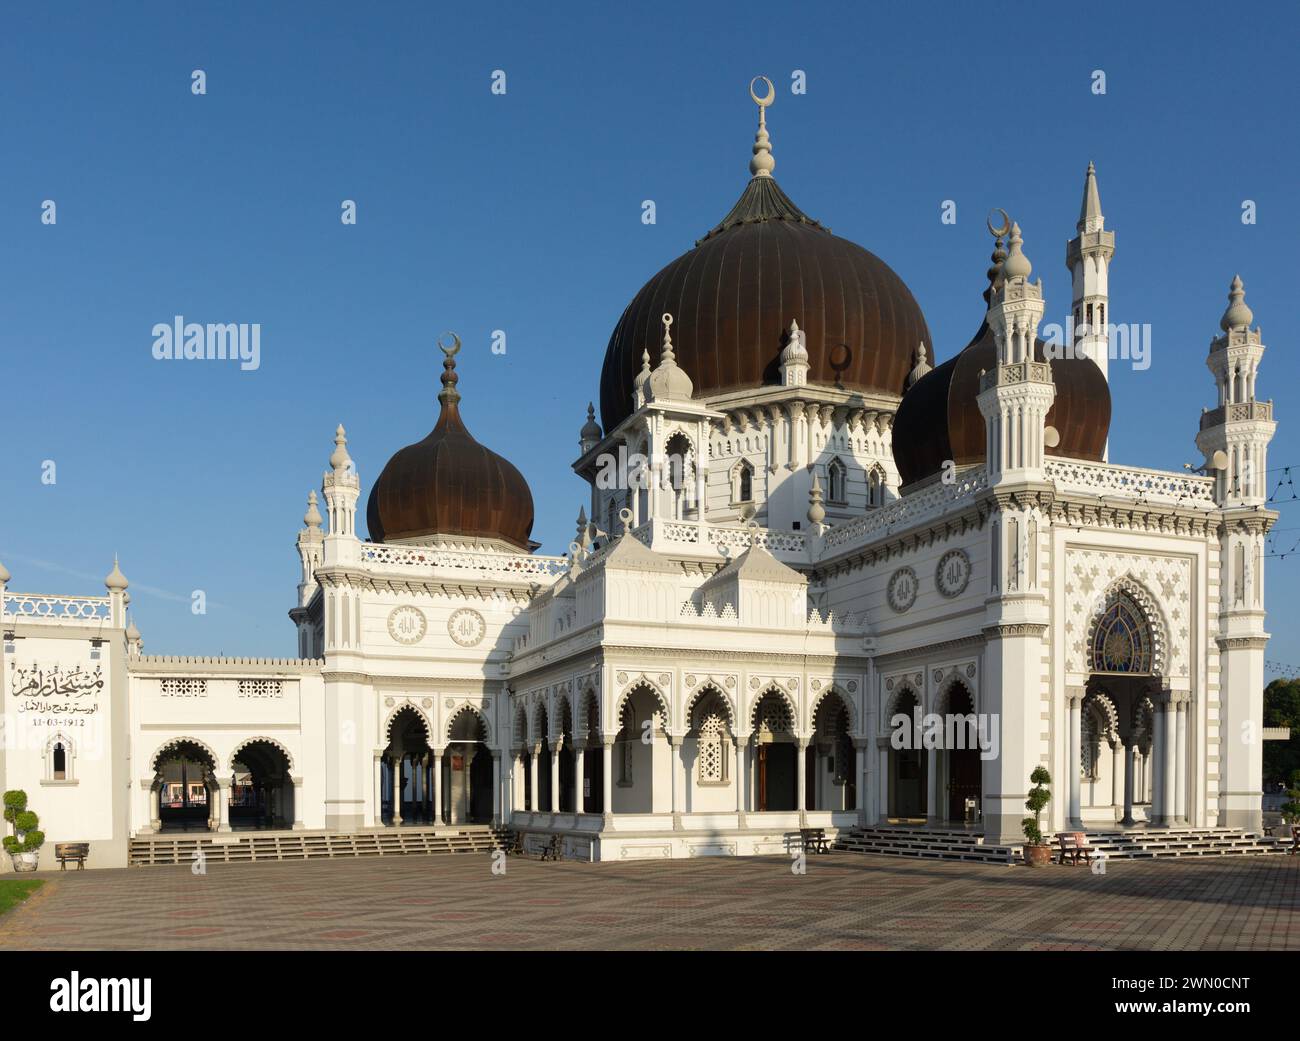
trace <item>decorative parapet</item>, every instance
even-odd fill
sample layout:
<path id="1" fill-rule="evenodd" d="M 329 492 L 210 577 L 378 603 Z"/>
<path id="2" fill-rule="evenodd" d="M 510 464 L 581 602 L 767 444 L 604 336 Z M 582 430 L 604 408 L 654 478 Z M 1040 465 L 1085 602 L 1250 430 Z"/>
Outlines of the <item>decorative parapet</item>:
<path id="1" fill-rule="evenodd" d="M 1148 503 L 1181 506 L 1191 509 L 1215 509 L 1214 478 L 1071 459 L 1049 459 L 1044 464 L 1045 475 L 1055 483 L 1059 492 L 1074 492 L 1107 497 L 1122 496 L 1141 500 Z"/>
<path id="2" fill-rule="evenodd" d="M 569 568 L 569 558 L 509 553 L 491 550 L 391 545 L 366 542 L 360 545 L 362 563 L 373 567 L 420 571 L 431 575 L 440 572 L 451 572 L 462 578 L 476 578 L 490 580 L 533 580 L 554 578 Z"/>
<path id="3" fill-rule="evenodd" d="M 63 622 L 79 624 L 98 621 L 107 622 L 110 618 L 111 602 L 109 597 L 89 597 L 59 596 L 23 593 L 5 593 L 3 619 L 12 621 Z"/>
<path id="4" fill-rule="evenodd" d="M 883 532 L 896 533 L 900 527 L 914 525 L 943 514 L 955 503 L 972 498 L 988 487 L 988 476 L 983 466 L 961 472 L 952 484 L 938 483 L 904 496 L 847 524 L 831 528 L 824 537 L 823 544 L 826 551 L 849 549 L 867 541 Z"/>
<path id="5" fill-rule="evenodd" d="M 176 675 L 202 673 L 216 673 L 240 677 L 242 682 L 259 683 L 267 678 L 249 674 L 258 672 L 279 673 L 319 674 L 325 663 L 323 659 L 271 658 L 236 658 L 196 656 L 135 655 L 128 659 L 129 670 L 135 674 L 155 672 Z"/>
<path id="6" fill-rule="evenodd" d="M 1248 401 L 1218 407 L 1203 412 L 1200 418 L 1200 430 L 1221 425 L 1226 422 L 1257 421 L 1271 422 L 1273 418 L 1273 401 Z"/>

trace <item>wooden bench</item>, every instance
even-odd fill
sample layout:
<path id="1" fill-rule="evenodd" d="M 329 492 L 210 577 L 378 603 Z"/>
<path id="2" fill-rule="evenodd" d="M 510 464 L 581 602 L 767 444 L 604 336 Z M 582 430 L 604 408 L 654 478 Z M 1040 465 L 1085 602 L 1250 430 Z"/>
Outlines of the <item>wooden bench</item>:
<path id="1" fill-rule="evenodd" d="M 55 850 L 56 859 L 60 864 L 60 870 L 66 870 L 66 864 L 70 861 L 76 861 L 79 870 L 84 870 L 84 863 L 89 854 L 89 843 L 56 843 Z"/>
<path id="2" fill-rule="evenodd" d="M 1300 825 L 1292 825 L 1291 830 L 1292 844 L 1288 851 L 1288 855 L 1294 855 L 1300 852 Z"/>
<path id="3" fill-rule="evenodd" d="M 550 860 L 558 861 L 561 857 L 562 845 L 562 837 L 557 834 L 551 836 L 549 840 L 542 850 L 539 859 L 543 861 Z"/>
<path id="4" fill-rule="evenodd" d="M 524 833 L 521 831 L 508 831 L 502 847 L 508 855 L 524 855 L 525 851 L 524 842 Z"/>
<path id="5" fill-rule="evenodd" d="M 799 832 L 801 847 L 805 852 L 809 851 L 817 853 L 827 853 L 831 852 L 824 828 L 801 828 Z"/>
<path id="6" fill-rule="evenodd" d="M 1063 865 L 1067 863 L 1078 865 L 1081 856 L 1085 863 L 1091 863 L 1091 854 L 1094 850 L 1087 842 L 1086 835 L 1081 832 L 1062 832 L 1057 835 L 1060 847 L 1058 863 Z"/>

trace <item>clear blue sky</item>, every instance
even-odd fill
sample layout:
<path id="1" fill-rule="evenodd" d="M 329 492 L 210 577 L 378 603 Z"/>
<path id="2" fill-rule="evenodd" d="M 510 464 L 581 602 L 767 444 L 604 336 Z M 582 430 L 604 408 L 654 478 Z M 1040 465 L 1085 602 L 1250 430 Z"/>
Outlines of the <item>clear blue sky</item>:
<path id="1" fill-rule="evenodd" d="M 1110 290 L 1114 320 L 1151 323 L 1155 357 L 1145 373 L 1113 365 L 1112 460 L 1174 469 L 1199 458 L 1192 442 L 1201 408 L 1216 403 L 1204 356 L 1237 271 L 1268 344 L 1259 393 L 1276 400 L 1280 423 L 1269 463 L 1300 464 L 1295 334 L 1299 331 L 1295 7 L 1207 4 L 972 5 L 778 4 L 177 4 L 10 5 L 0 20 L 0 379 L 5 451 L 0 454 L 0 554 L 17 590 L 100 593 L 115 550 L 132 585 L 135 615 L 150 652 L 292 655 L 297 535 L 308 489 L 319 487 L 336 423 L 345 422 L 365 493 L 391 453 L 426 434 L 435 419 L 440 330 L 460 332 L 463 411 L 475 436 L 519 465 L 534 490 L 543 553 L 567 546 L 585 487 L 568 470 L 611 328 L 640 285 L 714 224 L 743 189 L 756 115 L 745 84 L 764 72 L 781 88 L 769 118 L 779 182 L 808 213 L 883 257 L 907 282 L 925 310 L 940 361 L 962 348 L 978 325 L 990 241 L 982 222 L 990 206 L 1006 207 L 1020 222 L 1053 318 L 1070 306 L 1064 244 L 1073 235 L 1085 165 L 1096 161 L 1107 224 L 1118 236 Z M 193 321 L 261 323 L 262 368 L 153 360 L 151 327 L 180 314 Z M 1271 658 L 1300 663 L 1297 556 L 1269 560 Z M 1282 506 L 1278 550 L 1300 543 L 1300 502 Z M 339 223 L 341 200 L 357 200 L 357 226 Z M 943 199 L 958 203 L 956 226 L 939 222 Z M 190 614 L 193 589 L 207 592 L 208 614 Z M 207 72 L 207 95 L 191 94 L 191 70 Z M 44 199 L 56 200 L 58 225 L 39 222 Z M 1242 200 L 1256 200 L 1258 224 L 1241 224 Z M 490 353 L 493 329 L 507 331 L 507 354 Z M 1107 95 L 1091 93 L 1092 69 L 1106 71 Z M 57 485 L 41 484 L 42 461 L 57 462 Z M 507 94 L 490 92 L 492 70 L 506 71 Z M 807 94 L 790 94 L 794 69 L 806 71 Z M 640 222 L 644 199 L 657 202 L 657 224 Z"/>

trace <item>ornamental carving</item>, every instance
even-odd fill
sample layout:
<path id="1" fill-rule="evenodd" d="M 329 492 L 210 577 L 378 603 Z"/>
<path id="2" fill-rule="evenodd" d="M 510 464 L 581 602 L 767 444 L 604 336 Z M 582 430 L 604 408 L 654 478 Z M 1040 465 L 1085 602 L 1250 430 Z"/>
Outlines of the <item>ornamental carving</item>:
<path id="1" fill-rule="evenodd" d="M 972 570 L 970 559 L 965 550 L 955 549 L 944 554 L 938 562 L 935 575 L 936 586 L 943 596 L 951 598 L 958 596 L 966 589 L 970 579 Z"/>
<path id="2" fill-rule="evenodd" d="M 452 613 L 448 621 L 448 633 L 457 644 L 464 647 L 472 647 L 481 642 L 486 632 L 486 624 L 482 615 L 472 608 L 462 608 Z"/>
<path id="3" fill-rule="evenodd" d="M 906 612 L 916 601 L 918 590 L 918 581 L 915 571 L 910 567 L 904 567 L 894 571 L 889 580 L 887 590 L 887 599 L 892 609 L 899 613 Z"/>
<path id="4" fill-rule="evenodd" d="M 402 605 L 393 609 L 388 616 L 387 623 L 388 632 L 396 642 L 407 645 L 419 644 L 427 632 L 427 619 L 421 610 L 411 605 Z"/>

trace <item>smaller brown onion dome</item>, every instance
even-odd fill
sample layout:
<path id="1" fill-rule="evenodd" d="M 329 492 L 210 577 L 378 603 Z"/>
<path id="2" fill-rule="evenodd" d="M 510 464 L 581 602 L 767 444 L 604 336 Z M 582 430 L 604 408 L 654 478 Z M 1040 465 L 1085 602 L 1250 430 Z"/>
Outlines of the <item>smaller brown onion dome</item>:
<path id="1" fill-rule="evenodd" d="M 454 357 L 461 345 L 456 336 L 452 348 L 439 344 L 446 356 L 439 399 L 441 410 L 436 426 L 424 440 L 400 449 L 388 462 L 372 488 L 367 507 L 367 522 L 370 538 L 376 542 L 391 542 L 445 535 L 501 540 L 530 553 L 537 546 L 529 540 L 534 519 L 533 495 L 521 473 L 510 462 L 478 443 L 467 429 L 460 415 Z"/>
<path id="2" fill-rule="evenodd" d="M 936 474 L 948 459 L 958 466 L 983 463 L 986 457 L 986 425 L 977 403 L 981 372 L 997 367 L 997 341 L 986 319 L 967 348 L 921 377 L 905 394 L 895 416 L 892 431 L 893 456 L 904 486 Z M 1112 407 L 1106 378 L 1091 358 L 1052 359 L 1051 371 L 1056 393 L 1044 423 L 1057 429 L 1061 438 L 1056 446 L 1044 449 L 1051 456 L 1103 461 Z M 1037 361 L 1047 360 L 1044 341 L 1036 338 L 1034 355 Z"/>

